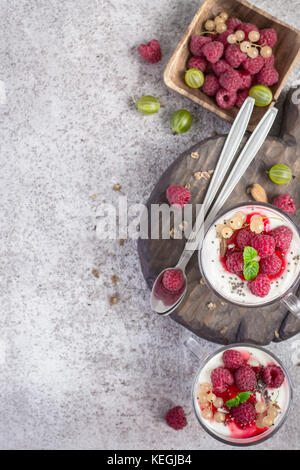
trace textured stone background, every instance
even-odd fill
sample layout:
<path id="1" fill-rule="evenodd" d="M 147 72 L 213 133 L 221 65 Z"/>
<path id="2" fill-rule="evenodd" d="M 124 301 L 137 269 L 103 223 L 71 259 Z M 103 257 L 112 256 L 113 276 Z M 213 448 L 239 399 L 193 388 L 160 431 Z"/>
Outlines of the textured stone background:
<path id="1" fill-rule="evenodd" d="M 149 309 L 149 294 L 139 268 L 135 241 L 127 241 L 122 248 L 116 241 L 99 241 L 95 234 L 96 210 L 102 200 L 117 202 L 118 195 L 111 187 L 119 182 L 130 203 L 144 201 L 163 170 L 188 146 L 216 132 L 228 132 L 228 124 L 166 88 L 162 79 L 163 70 L 171 54 L 198 7 L 200 1 L 156 0 L 99 0 L 36 0 L 1 0 L 0 28 L 1 36 L 0 78 L 6 84 L 7 104 L 0 107 L 1 122 L 0 185 L 1 210 L 0 319 L 0 448 L 142 449 L 215 449 L 228 448 L 213 440 L 198 426 L 191 409 L 190 388 L 198 363 L 182 345 L 187 332 L 168 318 L 159 319 Z M 284 343 L 269 346 L 287 363 L 294 381 L 296 398 L 289 421 L 275 437 L 258 447 L 272 449 L 299 448 L 299 430 L 300 368 L 293 364 L 291 356 L 297 337 Z M 299 1 L 261 0 L 257 5 L 296 27 L 300 27 Z M 159 114 L 152 117 L 143 117 L 130 106 L 130 96 L 133 92 L 137 97 L 146 93 L 157 95 L 165 106 Z M 188 108 L 196 119 L 187 135 L 173 136 L 168 125 L 169 114 L 181 107 Z M 151 66 L 142 62 L 135 51 L 137 45 L 154 37 L 161 41 L 163 62 Z M 190 424 L 182 432 L 175 432 L 164 424 L 162 417 L 171 404 L 183 404 Z M 203 355 L 216 349 L 216 345 L 201 340 Z M 120 303 L 110 308 L 109 297 L 116 292 L 120 297 Z M 300 70 L 299 65 L 290 78 L 289 85 L 295 84 Z M 117 289 L 111 283 L 112 273 L 121 277 Z M 99 268 L 99 279 L 92 275 L 92 268 Z"/>

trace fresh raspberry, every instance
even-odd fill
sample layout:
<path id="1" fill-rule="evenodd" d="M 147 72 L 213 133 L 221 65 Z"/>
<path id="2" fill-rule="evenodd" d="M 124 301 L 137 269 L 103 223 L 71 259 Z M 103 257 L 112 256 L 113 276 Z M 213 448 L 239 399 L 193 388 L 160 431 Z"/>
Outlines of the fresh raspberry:
<path id="1" fill-rule="evenodd" d="M 266 258 L 261 259 L 260 264 L 259 272 L 263 274 L 270 275 L 275 275 L 281 270 L 281 266 L 282 264 L 280 259 L 275 253 L 270 256 Z"/>
<path id="2" fill-rule="evenodd" d="M 227 109 L 231 108 L 235 105 L 237 97 L 237 96 L 236 92 L 229 92 L 229 91 L 222 88 L 217 92 L 216 96 L 216 100 L 218 105 L 223 109 Z"/>
<path id="3" fill-rule="evenodd" d="M 220 42 L 224 45 L 225 49 L 229 44 L 227 40 L 227 38 L 229 35 L 234 33 L 234 30 L 227 28 L 228 29 L 224 32 L 217 35 L 216 40 L 216 41 Z"/>
<path id="4" fill-rule="evenodd" d="M 240 25 L 238 29 L 241 30 L 245 32 L 245 37 L 244 41 L 247 41 L 248 39 L 248 35 L 251 31 L 255 31 L 259 32 L 259 29 L 254 25 L 250 23 L 244 23 Z"/>
<path id="5" fill-rule="evenodd" d="M 252 75 L 258 73 L 264 66 L 264 60 L 262 56 L 260 55 L 259 54 L 256 58 L 252 58 L 248 57 L 243 61 L 242 65 L 246 72 L 247 72 Z"/>
<path id="6" fill-rule="evenodd" d="M 237 252 L 233 253 L 226 258 L 226 265 L 228 270 L 233 273 L 239 273 L 243 271 L 243 253 L 241 252 Z"/>
<path id="7" fill-rule="evenodd" d="M 235 31 L 236 30 L 241 26 L 242 22 L 240 19 L 236 18 L 229 18 L 226 23 L 228 29 Z"/>
<path id="8" fill-rule="evenodd" d="M 234 382 L 234 378 L 232 374 L 227 368 L 223 367 L 218 367 L 211 372 L 211 381 L 213 386 L 213 390 L 216 395 L 219 395 L 225 392 L 228 388 L 228 386 L 233 384 Z"/>
<path id="9" fill-rule="evenodd" d="M 252 294 L 259 297 L 265 297 L 269 293 L 271 286 L 271 284 L 269 278 L 264 274 L 258 274 L 256 278 L 249 282 L 248 281 L 248 286 Z"/>
<path id="10" fill-rule="evenodd" d="M 275 242 L 275 248 L 279 250 L 284 252 L 288 250 L 290 246 L 293 235 L 292 230 L 288 227 L 283 225 L 278 227 L 277 227 L 269 234 L 274 238 Z"/>
<path id="11" fill-rule="evenodd" d="M 247 246 L 251 246 L 251 241 L 253 237 L 253 233 L 248 226 L 246 228 L 239 230 L 236 238 L 236 242 L 239 248 L 242 250 Z"/>
<path id="12" fill-rule="evenodd" d="M 245 426 L 253 422 L 256 418 L 256 412 L 254 407 L 250 402 L 246 402 L 240 404 L 236 407 L 231 408 L 232 415 L 235 421 L 236 422 L 243 426 Z"/>
<path id="13" fill-rule="evenodd" d="M 255 373 L 252 368 L 248 365 L 246 364 L 247 365 L 242 365 L 235 373 L 234 375 L 235 383 L 240 390 L 245 391 L 251 391 L 255 389 L 256 385 L 256 378 Z"/>
<path id="14" fill-rule="evenodd" d="M 173 185 L 167 188 L 166 195 L 167 199 L 170 205 L 173 206 L 182 208 L 189 202 L 191 198 L 191 194 L 189 190 L 182 186 L 178 185 Z"/>
<path id="15" fill-rule="evenodd" d="M 207 66 L 207 62 L 205 58 L 203 57 L 191 57 L 188 63 L 188 69 L 193 68 L 195 68 L 202 71 L 203 72 L 205 71 Z"/>
<path id="16" fill-rule="evenodd" d="M 272 66 L 264 66 L 259 72 L 257 76 L 257 81 L 258 79 L 259 84 L 266 86 L 271 86 L 278 82 L 279 79 L 279 75 L 277 70 Z M 253 59 L 251 60 L 255 60 L 257 59 Z M 260 57 L 262 56 L 257 56 Z"/>
<path id="17" fill-rule="evenodd" d="M 169 291 L 174 292 L 176 292 L 180 290 L 184 284 L 184 277 L 182 271 L 179 269 L 169 269 L 164 272 L 162 279 L 162 283 L 165 288 Z"/>
<path id="18" fill-rule="evenodd" d="M 231 67 L 229 63 L 225 60 L 224 59 L 221 59 L 213 65 L 213 70 L 216 75 L 219 76 L 224 73 L 231 69 Z"/>
<path id="19" fill-rule="evenodd" d="M 277 35 L 276 31 L 272 28 L 268 28 L 260 31 L 260 39 L 258 40 L 258 44 L 261 45 L 266 45 L 272 47 L 274 46 L 277 41 Z"/>
<path id="20" fill-rule="evenodd" d="M 179 430 L 183 428 L 187 425 L 187 422 L 183 408 L 180 406 L 176 406 L 168 411 L 165 417 L 167 424 L 171 427 L 176 430 Z"/>
<path id="21" fill-rule="evenodd" d="M 270 57 L 264 58 L 264 65 L 267 66 L 274 66 L 275 58 L 273 54 Z"/>
<path id="22" fill-rule="evenodd" d="M 212 63 L 216 63 L 221 57 L 223 55 L 224 49 L 224 45 L 221 43 L 217 41 L 213 41 L 208 43 L 203 46 L 202 51 L 207 60 Z"/>
<path id="23" fill-rule="evenodd" d="M 238 71 L 231 69 L 219 76 L 219 82 L 221 86 L 225 89 L 230 92 L 235 92 L 241 87 L 242 81 L 242 80 Z"/>
<path id="24" fill-rule="evenodd" d="M 241 51 L 239 46 L 235 44 L 231 44 L 226 48 L 225 53 L 225 58 L 230 65 L 234 68 L 236 68 L 240 66 L 247 57 L 247 54 L 246 54 Z"/>
<path id="25" fill-rule="evenodd" d="M 190 44 L 190 50 L 191 52 L 194 56 L 203 57 L 202 47 L 206 44 L 212 41 L 211 37 L 207 36 L 202 36 L 194 35 L 191 37 Z"/>
<path id="26" fill-rule="evenodd" d="M 138 47 L 138 51 L 141 56 L 146 62 L 151 63 L 155 63 L 161 60 L 162 56 L 159 42 L 157 40 L 153 39 L 147 44 L 142 44 Z"/>
<path id="27" fill-rule="evenodd" d="M 272 203 L 275 206 L 282 210 L 288 214 L 293 214 L 296 210 L 296 206 L 294 201 L 292 197 L 288 194 L 282 194 L 274 199 Z"/>
<path id="28" fill-rule="evenodd" d="M 205 77 L 204 83 L 202 87 L 202 91 L 209 96 L 214 96 L 217 92 L 219 90 L 220 86 L 218 79 L 214 74 L 207 74 Z"/>
<path id="29" fill-rule="evenodd" d="M 244 363 L 243 357 L 241 353 L 239 351 L 230 349 L 226 350 L 223 354 L 223 360 L 225 367 L 229 368 L 230 369 L 235 370 L 241 367 Z"/>
<path id="30" fill-rule="evenodd" d="M 244 89 L 248 89 L 251 87 L 252 81 L 252 75 L 248 73 L 245 71 L 239 71 L 240 77 L 242 82 L 241 83 L 240 89 L 242 90 Z"/>
<path id="31" fill-rule="evenodd" d="M 259 234 L 257 234 L 252 237 L 252 247 L 257 251 L 258 255 L 261 258 L 265 258 L 273 254 L 275 250 L 275 241 L 273 237 L 269 235 Z"/>
<path id="32" fill-rule="evenodd" d="M 271 365 L 266 366 L 263 371 L 263 379 L 266 385 L 271 388 L 279 388 L 282 384 L 284 380 L 285 376 L 283 371 L 280 366 L 273 364 L 269 364 Z"/>
<path id="33" fill-rule="evenodd" d="M 240 108 L 243 104 L 246 99 L 248 98 L 249 94 L 249 89 L 245 89 L 237 93 L 237 99 L 235 105 Z"/>

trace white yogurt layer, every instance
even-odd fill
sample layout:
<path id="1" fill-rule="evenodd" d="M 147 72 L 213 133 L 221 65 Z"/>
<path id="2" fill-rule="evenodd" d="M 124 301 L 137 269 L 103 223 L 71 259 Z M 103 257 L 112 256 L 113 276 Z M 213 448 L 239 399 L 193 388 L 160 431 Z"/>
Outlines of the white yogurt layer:
<path id="1" fill-rule="evenodd" d="M 211 373 L 213 369 L 224 365 L 222 358 L 223 352 L 223 351 L 215 355 L 201 370 L 195 383 L 194 396 L 194 403 L 196 411 L 201 422 L 215 434 L 221 437 L 227 438 L 231 435 L 231 431 L 229 427 L 223 423 L 218 423 L 212 419 L 213 420 L 206 420 L 201 417 L 201 410 L 197 400 L 197 396 L 199 393 L 201 384 L 207 382 L 211 383 Z M 268 434 L 274 430 L 274 426 L 278 425 L 284 417 L 290 401 L 291 396 L 291 392 L 287 378 L 286 377 L 279 389 L 267 390 L 272 399 L 276 400 L 281 410 L 275 421 L 273 426 L 256 437 L 257 439 L 261 439 L 263 435 Z M 235 349 L 239 351 L 243 354 L 248 354 L 251 359 L 256 359 L 261 365 L 265 366 L 271 364 L 280 365 L 268 354 L 262 350 L 250 347 L 238 346 L 240 347 L 232 347 L 228 349 Z M 243 431 L 240 429 L 240 437 L 243 438 Z M 259 398 L 259 392 L 256 397 Z"/>
<path id="2" fill-rule="evenodd" d="M 204 275 L 211 285 L 221 296 L 230 301 L 249 306 L 263 305 L 284 295 L 293 284 L 300 272 L 300 237 L 295 227 L 287 218 L 276 211 L 270 208 L 253 205 L 241 207 L 230 211 L 218 219 L 212 226 L 207 233 L 203 242 L 203 247 L 201 251 L 201 264 Z M 247 282 L 243 282 L 239 277 L 225 270 L 220 260 L 219 241 L 217 235 L 215 226 L 231 218 L 238 210 L 248 214 L 252 212 L 257 212 L 269 218 L 271 230 L 283 224 L 287 226 L 293 231 L 293 237 L 289 251 L 287 254 L 287 266 L 282 276 L 275 279 L 271 282 L 271 288 L 269 294 L 262 298 L 253 295 L 247 286 Z"/>

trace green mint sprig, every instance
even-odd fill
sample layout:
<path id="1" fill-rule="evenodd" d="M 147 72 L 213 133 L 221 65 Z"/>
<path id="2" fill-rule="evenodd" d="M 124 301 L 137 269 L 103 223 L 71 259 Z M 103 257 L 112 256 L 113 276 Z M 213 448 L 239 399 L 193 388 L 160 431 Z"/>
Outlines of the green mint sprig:
<path id="1" fill-rule="evenodd" d="M 241 392 L 235 397 L 225 402 L 226 406 L 229 408 L 233 407 L 237 407 L 240 403 L 245 403 L 250 397 L 250 392 Z"/>
<path id="2" fill-rule="evenodd" d="M 243 274 L 246 280 L 250 280 L 255 279 L 259 271 L 259 263 L 253 259 L 257 256 L 258 253 L 253 247 L 247 246 L 244 248 L 243 257 L 244 261 Z"/>

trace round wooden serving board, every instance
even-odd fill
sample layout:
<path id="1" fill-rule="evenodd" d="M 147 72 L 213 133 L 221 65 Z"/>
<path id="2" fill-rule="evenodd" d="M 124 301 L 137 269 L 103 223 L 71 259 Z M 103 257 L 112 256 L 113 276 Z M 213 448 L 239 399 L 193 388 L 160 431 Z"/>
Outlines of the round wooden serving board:
<path id="1" fill-rule="evenodd" d="M 171 315 L 172 319 L 181 324 L 199 336 L 207 340 L 223 344 L 229 344 L 235 342 L 249 342 L 261 345 L 289 338 L 300 332 L 300 322 L 279 303 L 257 309 L 242 308 L 223 302 L 208 289 L 201 280 L 196 253 L 195 252 L 187 267 L 188 290 L 184 300 L 176 311 Z M 230 197 L 224 208 L 232 206 L 238 203 L 252 200 L 246 190 L 252 183 L 260 183 L 266 190 L 270 202 L 277 195 L 287 192 L 294 197 L 298 210 L 292 217 L 300 226 L 300 195 L 299 188 L 300 166 L 298 141 L 300 141 L 300 105 L 292 104 L 291 97 L 294 90 L 290 90 L 286 100 L 282 128 L 281 137 L 268 137 L 261 149 Z M 204 140 L 180 155 L 164 173 L 152 192 L 147 203 L 148 209 L 153 204 L 167 203 L 165 192 L 170 185 L 177 184 L 185 186 L 189 182 L 192 196 L 191 202 L 201 204 L 208 184 L 205 179 L 196 180 L 193 175 L 198 171 L 206 171 L 214 169 L 227 136 L 216 136 Z M 173 239 L 164 240 L 139 239 L 138 250 L 143 274 L 150 289 L 154 280 L 161 270 L 167 267 L 176 265 L 185 243 L 185 239 Z M 289 184 L 280 186 L 271 182 L 265 171 L 278 163 L 285 163 L 289 165 L 296 176 Z M 196 159 L 191 157 L 191 152 L 198 152 L 200 157 Z M 152 213 L 148 210 L 149 226 Z M 245 137 L 241 145 L 245 145 Z"/>

